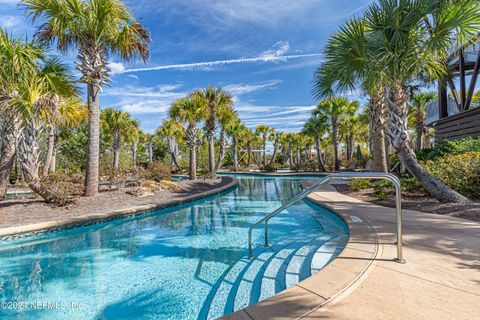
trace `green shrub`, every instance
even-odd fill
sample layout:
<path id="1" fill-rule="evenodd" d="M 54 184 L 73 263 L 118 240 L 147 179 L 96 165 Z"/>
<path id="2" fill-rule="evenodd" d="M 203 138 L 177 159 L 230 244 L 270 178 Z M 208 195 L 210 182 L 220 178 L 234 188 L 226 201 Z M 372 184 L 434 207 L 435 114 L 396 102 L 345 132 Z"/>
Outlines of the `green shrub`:
<path id="1" fill-rule="evenodd" d="M 148 180 L 152 180 L 158 182 L 163 181 L 161 180 L 166 180 L 170 181 L 172 178 L 172 167 L 159 162 L 152 162 L 144 170 L 141 174 L 144 179 Z"/>
<path id="2" fill-rule="evenodd" d="M 480 138 L 465 138 L 465 139 L 450 141 L 446 141 L 439 146 L 435 148 L 431 149 L 427 149 L 421 150 L 416 152 L 418 160 L 424 161 L 433 160 L 449 155 L 458 155 L 463 154 L 469 152 L 480 152 Z"/>
<path id="3" fill-rule="evenodd" d="M 367 179 L 353 179 L 349 182 L 348 186 L 349 190 L 356 191 L 363 190 L 361 189 L 366 189 L 371 187 L 371 181 Z"/>
<path id="4" fill-rule="evenodd" d="M 395 187 L 393 183 L 387 180 L 382 180 L 375 183 L 374 188 L 376 197 L 381 200 L 385 200 L 387 199 L 389 194 L 393 194 L 395 191 Z"/>
<path id="5" fill-rule="evenodd" d="M 473 152 L 468 152 L 463 154 L 453 155 L 442 157 L 436 160 L 424 161 L 423 166 L 436 177 L 451 188 L 471 199 L 480 199 L 480 151 Z"/>
<path id="6" fill-rule="evenodd" d="M 405 174 L 407 175 L 404 175 L 400 178 L 401 182 L 402 191 L 404 191 L 408 193 L 411 193 L 426 192 L 425 190 L 418 180 L 411 175 L 409 174 Z"/>
<path id="7" fill-rule="evenodd" d="M 260 171 L 269 172 L 276 172 L 277 170 L 277 165 L 275 164 L 268 164 L 260 169 L 262 170 Z"/>

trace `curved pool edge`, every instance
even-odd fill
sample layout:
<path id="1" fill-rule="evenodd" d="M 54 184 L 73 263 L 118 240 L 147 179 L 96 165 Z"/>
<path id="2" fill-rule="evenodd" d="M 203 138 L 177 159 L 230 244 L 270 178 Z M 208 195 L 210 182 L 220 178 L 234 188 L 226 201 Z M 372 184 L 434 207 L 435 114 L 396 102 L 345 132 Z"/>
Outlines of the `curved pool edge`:
<path id="1" fill-rule="evenodd" d="M 221 184 L 219 187 L 206 191 L 187 196 L 181 199 L 174 199 L 160 203 L 156 203 L 120 209 L 104 213 L 90 214 L 86 214 L 78 217 L 54 220 L 38 223 L 12 227 L 0 228 L 0 241 L 11 240 L 11 238 L 32 236 L 39 234 L 59 231 L 120 219 L 151 213 L 152 211 L 165 209 L 212 197 L 234 189 L 239 184 L 236 178 L 228 176 L 223 176 Z"/>
<path id="2" fill-rule="evenodd" d="M 265 319 L 298 319 L 330 303 L 338 301 L 355 289 L 367 277 L 372 265 L 378 254 L 379 244 L 376 231 L 372 223 L 364 216 L 346 203 L 338 204 L 325 203 L 328 199 L 323 198 L 317 193 L 313 193 L 307 199 L 317 205 L 325 208 L 339 216 L 347 224 L 349 231 L 349 239 L 342 252 L 320 271 L 294 286 L 281 292 L 273 297 L 221 318 L 226 320 Z"/>

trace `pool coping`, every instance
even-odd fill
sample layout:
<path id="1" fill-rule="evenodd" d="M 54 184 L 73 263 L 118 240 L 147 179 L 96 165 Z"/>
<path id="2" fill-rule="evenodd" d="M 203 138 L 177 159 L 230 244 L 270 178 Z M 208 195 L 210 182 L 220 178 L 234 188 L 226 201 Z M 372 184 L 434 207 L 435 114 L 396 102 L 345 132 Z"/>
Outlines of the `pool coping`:
<path id="1" fill-rule="evenodd" d="M 377 257 L 379 250 L 379 243 L 377 233 L 374 226 L 367 217 L 348 204 L 325 203 L 328 199 L 321 197 L 319 193 L 313 193 L 307 199 L 315 204 L 325 208 L 339 216 L 347 224 L 349 231 L 349 239 L 344 249 L 337 257 L 321 270 L 310 277 L 290 288 L 285 290 L 270 298 L 221 318 L 227 320 L 286 319 L 300 319 L 315 310 L 342 299 L 355 289 L 368 275 L 373 263 Z M 328 186 L 324 188 L 332 188 Z"/>
<path id="2" fill-rule="evenodd" d="M 238 179 L 228 176 L 222 176 L 222 184 L 225 180 L 229 181 L 219 187 L 204 192 L 200 192 L 180 199 L 172 199 L 159 203 L 152 203 L 145 205 L 130 207 L 114 210 L 109 212 L 92 214 L 86 214 L 81 216 L 47 221 L 39 223 L 29 224 L 20 226 L 0 228 L 0 241 L 4 241 L 31 236 L 39 234 L 54 232 L 73 228 L 86 226 L 139 215 L 147 214 L 153 211 L 169 208 L 210 197 L 227 191 L 238 186 Z"/>

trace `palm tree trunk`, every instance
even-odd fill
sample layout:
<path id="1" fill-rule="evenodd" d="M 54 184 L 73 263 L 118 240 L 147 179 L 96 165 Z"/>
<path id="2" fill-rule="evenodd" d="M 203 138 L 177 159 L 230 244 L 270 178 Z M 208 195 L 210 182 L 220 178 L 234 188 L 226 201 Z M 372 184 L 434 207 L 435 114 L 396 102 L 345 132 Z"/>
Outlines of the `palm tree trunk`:
<path id="1" fill-rule="evenodd" d="M 20 155 L 23 173 L 25 180 L 33 191 L 44 199 L 48 203 L 58 203 L 61 199 L 53 193 L 41 186 L 39 174 L 38 175 L 39 167 L 40 150 L 39 141 L 39 126 L 33 121 L 24 131 L 23 136 L 20 142 Z"/>
<path id="2" fill-rule="evenodd" d="M 232 137 L 232 144 L 233 160 L 234 166 L 233 168 L 236 173 L 239 170 L 238 165 L 238 156 L 237 141 L 235 137 Z"/>
<path id="3" fill-rule="evenodd" d="M 114 174 L 116 175 L 118 171 L 119 167 L 119 156 L 120 150 L 113 150 L 113 164 Z"/>
<path id="4" fill-rule="evenodd" d="M 190 150 L 189 169 L 189 176 L 190 180 L 196 180 L 197 178 L 197 163 L 196 165 L 197 160 L 197 156 L 196 149 L 198 145 L 197 131 L 197 127 L 194 123 L 190 123 L 188 127 L 186 133 L 186 138 L 187 144 Z"/>
<path id="5" fill-rule="evenodd" d="M 318 167 L 320 172 L 326 172 L 322 157 L 321 150 L 321 140 L 320 136 L 316 136 L 315 138 L 315 142 L 317 155 Z"/>
<path id="6" fill-rule="evenodd" d="M 50 129 L 48 134 L 47 147 L 47 151 L 45 161 L 42 172 L 42 176 L 47 176 L 49 172 L 53 156 L 55 144 L 55 130 L 56 130 L 54 125 L 50 125 Z"/>
<path id="7" fill-rule="evenodd" d="M 398 155 L 400 160 L 405 167 L 422 185 L 430 194 L 442 202 L 450 202 L 467 203 L 469 200 L 444 184 L 432 175 L 419 164 L 414 153 L 409 146 L 409 136 L 407 127 L 407 123 L 408 105 L 407 107 L 408 96 L 405 87 L 398 85 L 391 88 L 388 101 L 389 123 L 387 134 L 393 147 Z"/>
<path id="8" fill-rule="evenodd" d="M 425 122 L 425 117 L 422 111 L 418 111 L 416 127 L 416 150 L 422 150 L 424 147 L 424 142 Z"/>
<path id="9" fill-rule="evenodd" d="M 85 185 L 85 196 L 90 197 L 98 195 L 99 174 L 100 140 L 100 103 L 99 96 L 100 88 L 91 84 L 88 84 L 88 97 L 89 119 L 88 138 L 87 161 L 87 167 Z"/>
<path id="10" fill-rule="evenodd" d="M 51 173 L 55 173 L 56 171 L 56 161 L 58 148 L 57 146 L 57 142 L 55 142 L 54 147 L 53 155 L 52 156 L 52 160 L 50 164 L 49 172 Z"/>
<path id="11" fill-rule="evenodd" d="M 369 115 L 370 121 L 371 150 L 373 170 L 375 172 L 388 172 L 386 143 L 385 134 L 385 90 L 380 90 L 376 93 L 371 95 L 370 106 L 370 111 Z"/>
<path id="12" fill-rule="evenodd" d="M 3 129 L 2 136 L 2 142 L 0 152 L 0 200 L 6 195 L 10 174 L 12 170 L 17 150 L 18 140 L 21 133 L 21 123 L 17 119 L 11 118 L 9 120 L 3 121 L 2 125 Z"/>
<path id="13" fill-rule="evenodd" d="M 148 161 L 149 163 L 153 162 L 153 144 L 150 140 L 150 143 L 149 141 L 147 145 L 148 157 Z"/>
<path id="14" fill-rule="evenodd" d="M 266 166 L 267 162 L 266 146 L 266 137 L 264 137 L 263 140 L 263 166 Z"/>
<path id="15" fill-rule="evenodd" d="M 223 163 L 225 157 L 227 144 L 226 134 L 223 128 L 220 134 L 220 147 L 218 159 L 213 171 L 210 176 L 210 178 L 214 179 L 217 173 L 220 169 Z"/>
<path id="16" fill-rule="evenodd" d="M 189 179 L 191 180 L 195 180 L 197 179 L 196 166 L 196 146 L 190 148 L 190 155 L 189 174 Z"/>
<path id="17" fill-rule="evenodd" d="M 212 174 L 215 166 L 215 151 L 214 136 L 213 134 L 209 134 L 207 137 L 208 145 L 209 169 L 209 173 Z"/>
<path id="18" fill-rule="evenodd" d="M 335 167 L 335 171 L 339 171 L 340 169 L 340 162 L 338 150 L 339 138 L 338 128 L 338 124 L 336 119 L 333 119 L 332 122 L 332 136 L 334 151 L 334 157 Z"/>
<path id="19" fill-rule="evenodd" d="M 274 143 L 274 149 L 272 157 L 269 163 L 269 165 L 272 165 L 275 161 L 277 156 L 278 150 L 278 148 L 277 143 Z"/>

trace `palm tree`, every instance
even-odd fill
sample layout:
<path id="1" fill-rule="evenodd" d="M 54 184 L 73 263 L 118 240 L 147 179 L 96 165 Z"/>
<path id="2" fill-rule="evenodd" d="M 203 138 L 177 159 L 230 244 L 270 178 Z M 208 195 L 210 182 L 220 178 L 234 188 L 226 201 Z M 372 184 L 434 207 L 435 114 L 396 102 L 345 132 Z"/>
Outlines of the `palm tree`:
<path id="1" fill-rule="evenodd" d="M 268 138 L 271 141 L 273 141 L 273 145 L 274 149 L 272 157 L 270 160 L 269 164 L 271 165 L 275 162 L 279 148 L 281 143 L 280 142 L 282 134 L 281 132 L 274 130 L 272 130 Z"/>
<path id="2" fill-rule="evenodd" d="M 196 149 L 201 144 L 201 140 L 198 137 L 198 124 L 202 121 L 207 118 L 208 111 L 207 110 L 207 106 L 204 99 L 203 99 L 197 94 L 192 94 L 187 97 L 176 100 L 172 105 L 169 111 L 170 117 L 186 124 L 187 128 L 185 132 L 185 137 L 187 145 L 190 151 L 189 168 L 189 176 L 190 180 L 197 180 L 197 158 Z"/>
<path id="3" fill-rule="evenodd" d="M 47 146 L 47 153 L 45 161 L 43 174 L 44 176 L 49 173 L 54 173 L 56 170 L 56 158 L 59 145 L 59 135 L 67 130 L 77 128 L 81 125 L 86 123 L 88 119 L 88 108 L 76 98 L 68 98 L 58 106 L 56 114 L 57 116 L 50 121 L 49 126 L 50 130 L 49 131 Z M 53 139 L 51 140 L 52 127 L 55 127 Z M 50 152 L 52 152 L 50 161 L 48 161 Z M 45 172 L 48 165 L 48 170 L 45 175 Z M 53 146 L 51 145 L 53 140 Z"/>
<path id="4" fill-rule="evenodd" d="M 223 163 L 225 157 L 227 145 L 227 132 L 230 126 L 233 126 L 240 121 L 236 112 L 228 105 L 223 105 L 217 109 L 217 114 L 218 122 L 221 128 L 220 135 L 220 149 L 218 159 L 213 171 L 210 175 L 210 178 L 215 178 L 216 174 L 221 167 Z"/>
<path id="5" fill-rule="evenodd" d="M 320 172 L 326 171 L 322 156 L 321 143 L 324 137 L 329 130 L 328 120 L 327 117 L 313 114 L 312 116 L 305 124 L 302 132 L 305 134 L 310 136 L 314 138 L 317 156 L 318 168 Z"/>
<path id="6" fill-rule="evenodd" d="M 231 125 L 227 127 L 227 134 L 231 137 L 232 141 L 232 146 L 231 144 L 233 156 L 233 171 L 237 172 L 238 170 L 239 172 L 239 164 L 238 151 L 239 141 L 241 141 L 244 137 L 245 133 L 248 129 L 246 128 L 244 124 L 237 120 L 238 121 L 234 121 Z"/>
<path id="7" fill-rule="evenodd" d="M 266 125 L 260 125 L 256 127 L 256 134 L 260 136 L 262 140 L 262 145 L 263 153 L 262 151 L 263 157 L 263 166 L 266 166 L 267 162 L 266 147 L 267 139 L 270 133 L 271 134 L 274 130 L 274 129 Z"/>
<path id="8" fill-rule="evenodd" d="M 60 60 L 55 58 L 47 60 L 39 75 L 45 80 L 46 90 L 51 91 L 51 96 L 52 108 L 46 110 L 45 117 L 48 124 L 49 133 L 48 131 L 47 150 L 42 175 L 47 176 L 51 168 L 55 153 L 55 143 L 57 127 L 62 126 L 73 126 L 78 125 L 86 114 L 78 98 L 78 90 L 73 83 L 73 78 L 68 67 L 60 62 Z"/>
<path id="9" fill-rule="evenodd" d="M 156 134 L 162 138 L 167 139 L 167 148 L 170 155 L 172 166 L 173 164 L 178 172 L 182 170 L 178 162 L 176 157 L 178 149 L 179 141 L 184 138 L 185 132 L 184 128 L 181 123 L 174 119 L 167 119 L 163 121 L 163 122 L 161 127 L 157 129 Z"/>
<path id="10" fill-rule="evenodd" d="M 155 138 L 156 136 L 153 134 L 145 134 L 144 136 L 146 152 L 147 152 L 147 159 L 148 163 L 154 162 L 153 161 L 153 149 Z"/>
<path id="11" fill-rule="evenodd" d="M 148 58 L 149 52 L 148 44 L 150 40 L 150 35 L 143 25 L 138 22 L 128 8 L 121 2 L 117 0 L 23 0 L 22 2 L 28 13 L 34 21 L 43 20 L 35 36 L 43 43 L 56 43 L 59 50 L 65 52 L 72 48 L 78 48 L 77 68 L 82 74 L 80 81 L 87 85 L 89 116 L 89 127 L 87 161 L 87 168 L 85 184 L 85 196 L 94 196 L 98 195 L 100 136 L 100 107 L 99 94 L 103 85 L 108 82 L 108 60 L 109 54 L 117 55 L 124 60 L 129 61 L 138 56 L 144 61 Z"/>
<path id="12" fill-rule="evenodd" d="M 217 126 L 218 117 L 218 113 L 220 109 L 224 108 L 232 110 L 234 102 L 233 101 L 233 97 L 227 92 L 221 88 L 206 87 L 208 88 L 196 91 L 195 94 L 204 99 L 207 106 L 207 112 L 205 122 L 205 128 L 208 146 L 209 166 L 209 173 L 211 177 L 214 173 L 215 163 L 215 149 L 214 138 Z"/>
<path id="13" fill-rule="evenodd" d="M 325 50 L 325 62 L 321 64 L 315 74 L 314 84 L 314 96 L 319 99 L 333 96 L 337 94 L 354 91 L 359 85 L 369 96 L 369 121 L 371 136 L 371 144 L 373 171 L 382 172 L 388 172 L 385 132 L 386 127 L 385 122 L 386 99 L 384 86 L 382 77 L 386 76 L 383 72 L 382 66 L 376 58 L 370 55 L 367 49 L 367 35 L 368 29 L 365 22 L 357 17 L 346 22 L 340 29 L 330 37 Z"/>
<path id="14" fill-rule="evenodd" d="M 365 13 L 365 20 L 369 30 L 368 43 L 368 49 L 383 67 L 385 73 L 389 77 L 383 77 L 388 88 L 387 106 L 389 118 L 387 133 L 391 144 L 405 167 L 423 186 L 431 194 L 441 201 L 446 202 L 467 202 L 466 198 L 448 187 L 433 176 L 419 164 L 411 147 L 408 129 L 408 83 L 418 79 L 419 75 L 428 80 L 433 80 L 441 78 L 446 74 L 446 66 L 452 39 L 457 38 L 460 45 L 466 44 L 477 38 L 480 28 L 480 8 L 477 2 L 464 0 L 454 1 L 412 0 L 382 0 L 370 6 Z"/>
<path id="15" fill-rule="evenodd" d="M 134 171 L 136 171 L 137 165 L 137 157 L 138 145 L 142 136 L 143 132 L 141 131 L 139 122 L 136 120 L 131 120 L 129 125 L 126 128 L 126 142 L 129 143 L 130 147 L 131 154 L 132 160 L 132 167 Z"/>
<path id="16" fill-rule="evenodd" d="M 39 60 L 43 55 L 43 49 L 33 42 L 28 40 L 24 42 L 19 39 L 9 36 L 6 31 L 0 28 L 0 107 L 2 111 L 0 114 L 0 125 L 1 129 L 0 136 L 1 141 L 0 150 L 0 199 L 3 198 L 7 190 L 8 181 L 14 162 L 17 152 L 18 143 L 23 129 L 22 120 L 17 112 L 10 112 L 15 108 L 12 104 L 12 99 L 17 96 L 21 85 L 32 76 L 37 74 L 39 67 Z"/>
<path id="17" fill-rule="evenodd" d="M 313 112 L 314 117 L 324 118 L 328 119 L 329 124 L 332 129 L 332 137 L 334 150 L 335 168 L 336 171 L 340 170 L 339 145 L 339 131 L 340 123 L 346 118 L 352 114 L 352 110 L 357 106 L 358 102 L 351 102 L 345 98 L 333 97 L 320 101 L 316 108 Z"/>
<path id="18" fill-rule="evenodd" d="M 437 95 L 433 92 L 424 92 L 412 95 L 410 99 L 409 110 L 409 114 L 410 122 L 415 124 L 414 125 L 416 133 L 416 150 L 420 150 L 424 148 L 424 138 L 426 130 L 426 113 L 427 105 L 431 102 L 437 100 Z"/>
<path id="19" fill-rule="evenodd" d="M 102 111 L 101 116 L 102 131 L 107 135 L 111 143 L 112 150 L 113 154 L 113 168 L 115 176 L 118 172 L 119 166 L 119 160 L 120 152 L 122 145 L 125 141 L 129 139 L 129 135 L 134 124 L 129 113 L 119 110 L 112 108 L 107 108 Z"/>

